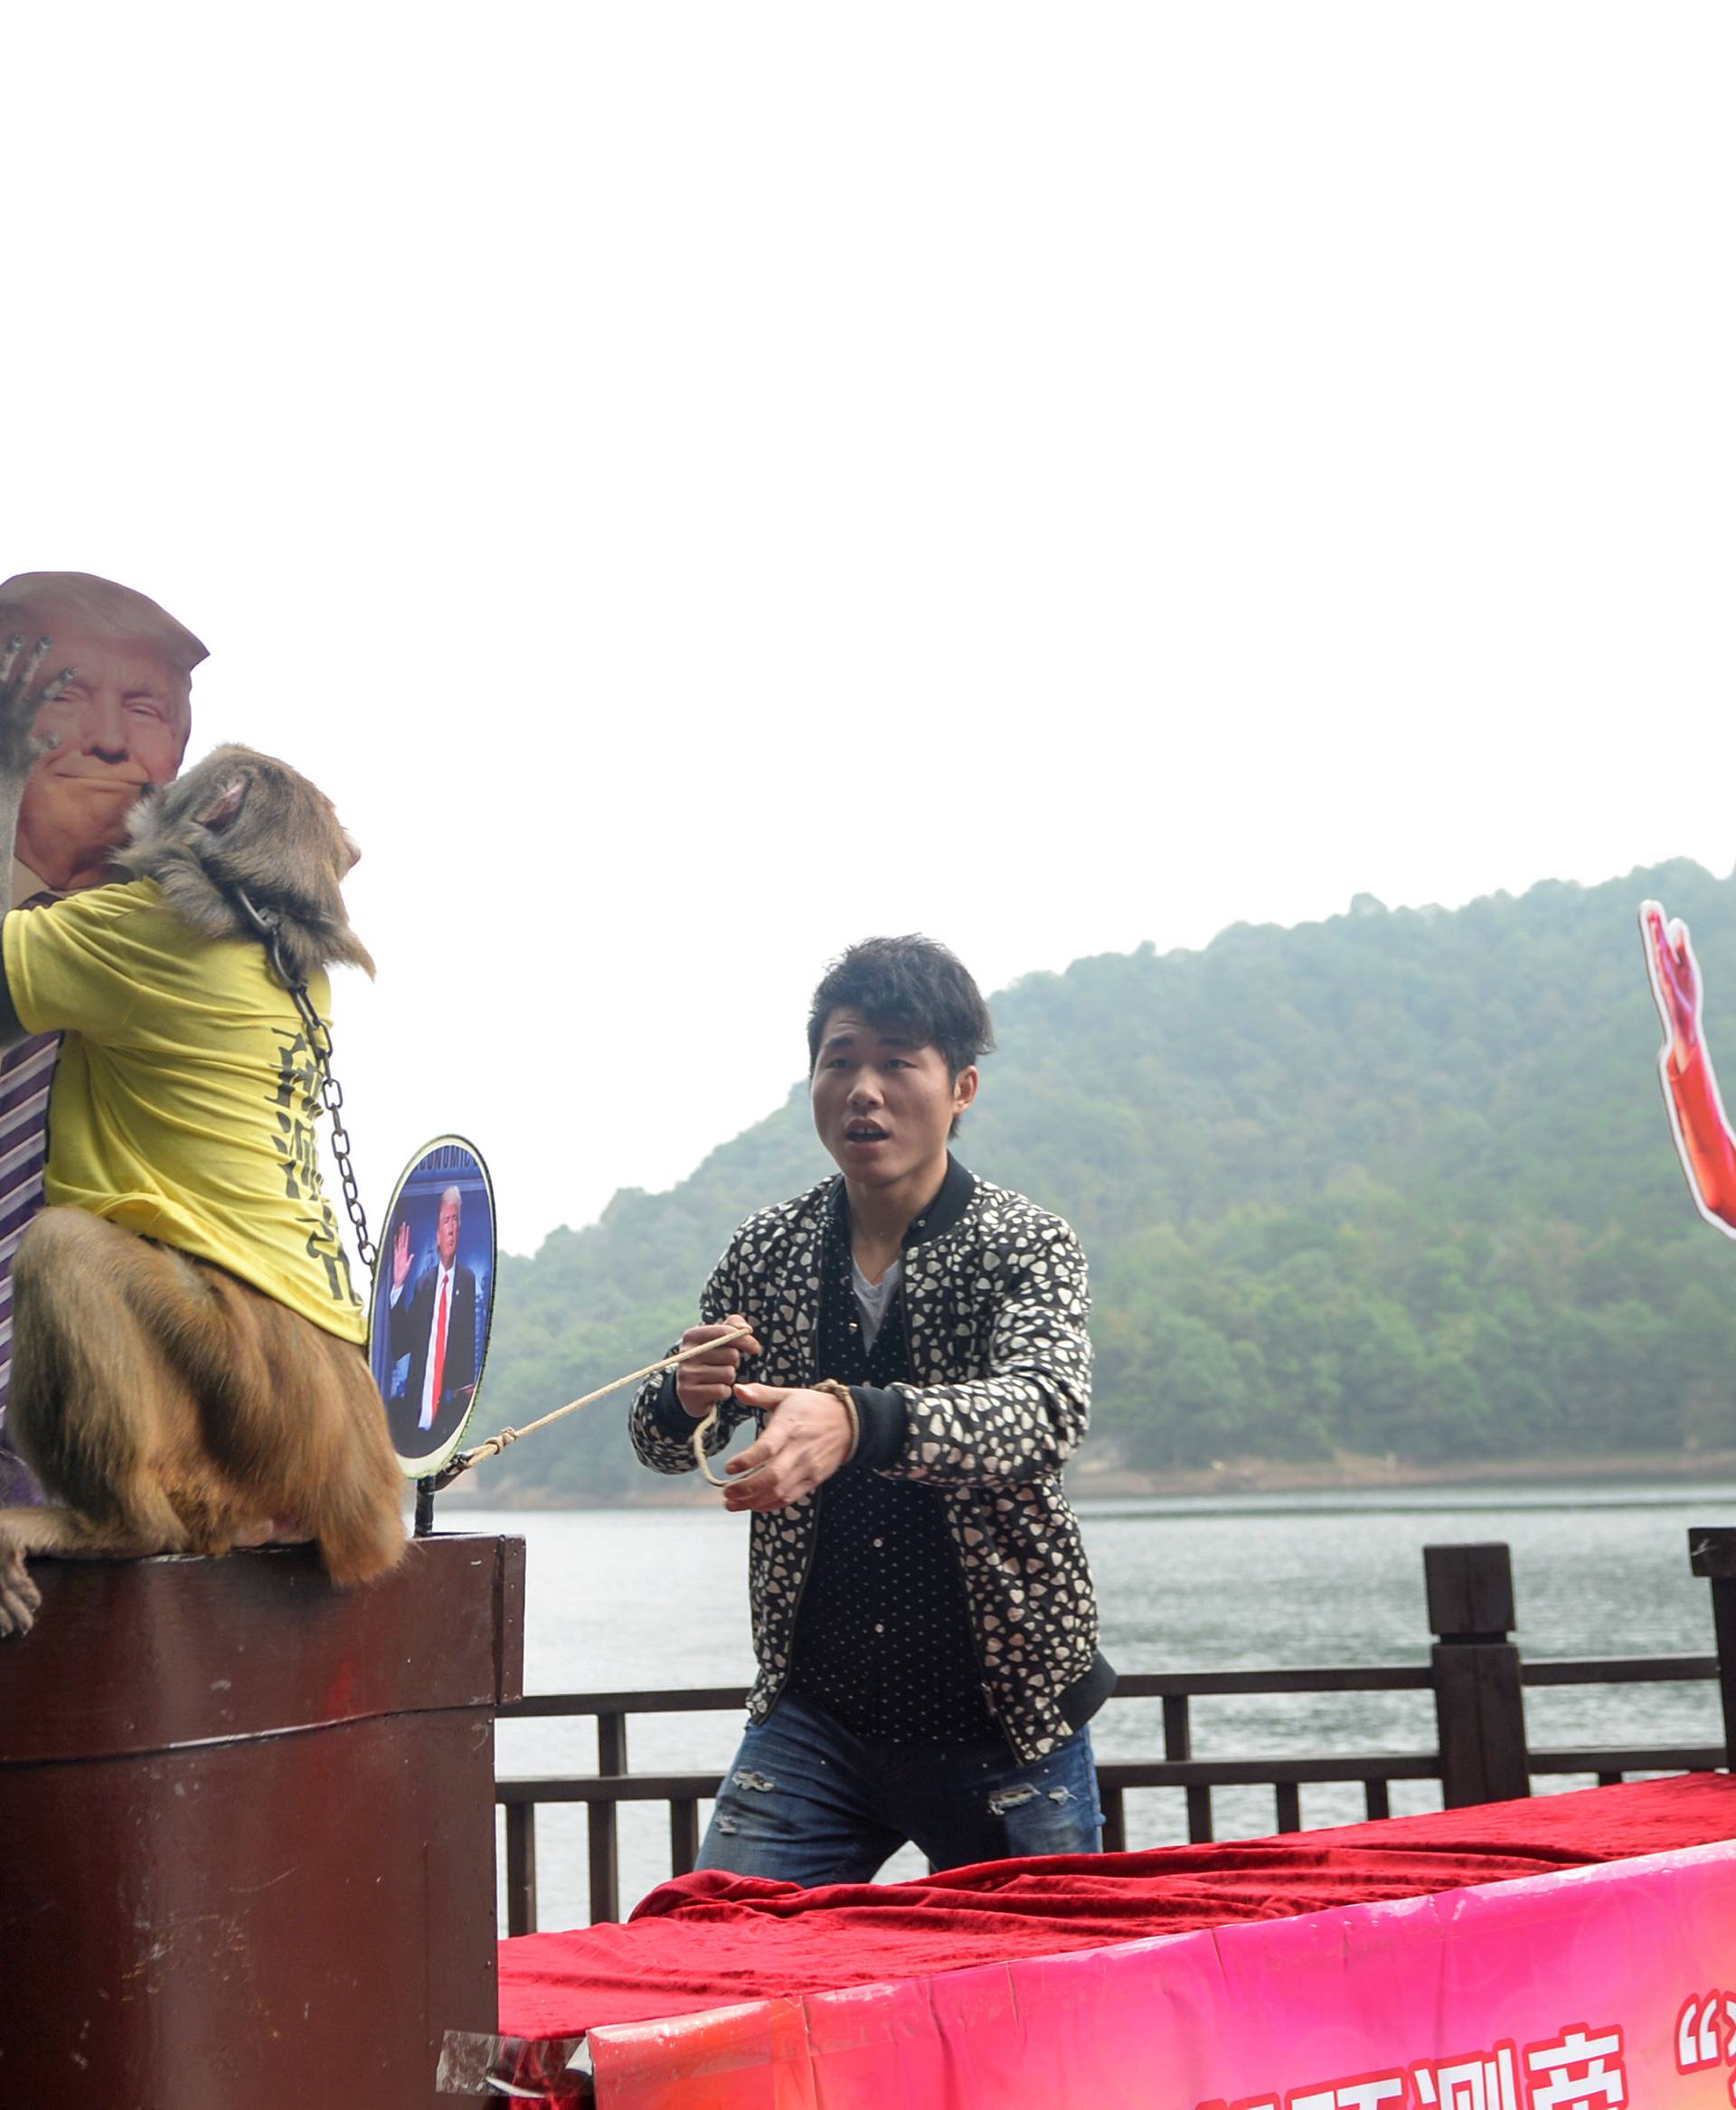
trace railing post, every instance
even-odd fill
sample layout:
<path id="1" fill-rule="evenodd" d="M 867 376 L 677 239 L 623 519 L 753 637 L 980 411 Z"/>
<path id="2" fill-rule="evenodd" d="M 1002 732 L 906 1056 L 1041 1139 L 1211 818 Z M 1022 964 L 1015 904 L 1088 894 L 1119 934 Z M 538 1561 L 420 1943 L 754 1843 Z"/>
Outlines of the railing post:
<path id="1" fill-rule="evenodd" d="M 1105 1784 L 1099 1776 L 1099 1804 L 1103 1821 L 1101 1839 L 1102 1849 L 1107 1854 L 1127 1851 L 1124 1792 L 1120 1787 Z"/>
<path id="2" fill-rule="evenodd" d="M 514 1936 L 537 1931 L 535 1826 L 535 1804 L 526 1803 L 509 1803 L 505 1809 L 506 1896 L 508 1934 Z"/>
<path id="3" fill-rule="evenodd" d="M 619 1879 L 617 1805 L 613 1801 L 591 1803 L 589 1809 L 589 1870 L 590 1919 L 593 1925 L 619 1919 Z M 599 1770 L 600 1776 L 621 1776 L 627 1772 L 627 1719 L 623 1713 L 601 1711 L 597 1715 Z"/>
<path id="4" fill-rule="evenodd" d="M 1736 1769 L 1736 1527 L 1692 1527 L 1688 1534 L 1692 1574 L 1710 1580 L 1716 1649 L 1719 1662 L 1724 1729 L 1726 1769 Z"/>
<path id="5" fill-rule="evenodd" d="M 698 1803 L 695 1799 L 676 1797 L 670 1802 L 671 1875 L 679 1877 L 693 1871 L 699 1848 Z"/>
<path id="6" fill-rule="evenodd" d="M 1429 1626 L 1437 1640 L 1431 1651 L 1444 1804 L 1449 1809 L 1529 1795 L 1530 1785 L 1518 1648 L 1510 1642 L 1515 1621 L 1510 1553 L 1503 1542 L 1423 1548 Z"/>
<path id="7" fill-rule="evenodd" d="M 1163 1701 L 1165 1760 L 1185 1762 L 1192 1758 L 1190 1706 L 1188 1694 L 1165 1695 Z M 1211 1842 L 1213 1836 L 1212 1798 L 1210 1785 L 1189 1785 L 1184 1789 L 1190 1843 Z"/>

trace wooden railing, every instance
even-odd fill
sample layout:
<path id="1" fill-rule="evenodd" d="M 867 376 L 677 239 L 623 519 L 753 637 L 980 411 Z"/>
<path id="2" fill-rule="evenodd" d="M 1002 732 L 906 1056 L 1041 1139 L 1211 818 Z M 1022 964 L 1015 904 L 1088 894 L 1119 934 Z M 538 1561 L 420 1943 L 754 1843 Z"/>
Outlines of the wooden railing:
<path id="1" fill-rule="evenodd" d="M 1191 1841 L 1212 1839 L 1214 1788 L 1253 1785 L 1273 1789 L 1276 1832 L 1301 1830 L 1300 1788 L 1314 1783 L 1361 1784 L 1369 1818 L 1387 1816 L 1392 1780 L 1439 1780 L 1446 1808 L 1527 1794 L 1533 1776 L 1585 1775 L 1609 1785 L 1630 1775 L 1720 1767 L 1736 1739 L 1736 1530 L 1691 1532 L 1694 1571 L 1712 1581 L 1727 1741 L 1532 1749 L 1526 1742 L 1523 1688 L 1720 1681 L 1718 1654 L 1524 1661 L 1510 1638 L 1515 1625 L 1509 1549 L 1501 1543 L 1423 1549 L 1432 1648 L 1428 1664 L 1123 1674 L 1110 1700 L 1161 1700 L 1164 1750 L 1161 1758 L 1098 1762 L 1108 1850 L 1126 1845 L 1126 1795 L 1131 1789 L 1182 1789 Z M 619 1917 L 618 1804 L 647 1801 L 669 1806 L 671 1873 L 689 1872 L 698 1853 L 700 1806 L 721 1785 L 717 1771 L 632 1774 L 627 1758 L 628 1717 L 743 1710 L 743 1687 L 692 1690 L 531 1695 L 501 1711 L 502 1720 L 593 1716 L 598 1723 L 598 1764 L 595 1775 L 498 1779 L 495 1800 L 505 1808 L 507 1918 L 513 1935 L 536 1928 L 535 1810 L 543 1804 L 588 1805 L 590 1908 L 593 1923 Z M 1432 1692 L 1439 1743 L 1434 1750 L 1197 1757 L 1193 1749 L 1192 1704 L 1194 1699 L 1407 1691 Z"/>

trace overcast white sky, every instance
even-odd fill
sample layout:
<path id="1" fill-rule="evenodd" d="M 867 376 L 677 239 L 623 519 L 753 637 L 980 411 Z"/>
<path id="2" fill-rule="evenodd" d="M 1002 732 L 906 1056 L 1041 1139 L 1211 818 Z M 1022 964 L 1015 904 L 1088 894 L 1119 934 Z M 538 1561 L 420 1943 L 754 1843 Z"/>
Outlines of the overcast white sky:
<path id="1" fill-rule="evenodd" d="M 194 688 L 194 750 L 234 738 L 284 754 L 329 789 L 366 850 L 350 894 L 381 978 L 339 977 L 338 1062 L 376 1215 L 402 1158 L 438 1130 L 469 1134 L 492 1163 L 507 1248 L 590 1220 L 617 1186 L 665 1186 L 778 1102 L 801 1069 L 806 994 L 828 956 L 871 931 L 921 928 L 953 943 L 988 987 L 1097 950 L 1200 945 L 1234 918 L 1296 922 L 1341 911 L 1354 892 L 1443 904 L 1553 876 L 1595 881 L 1677 853 L 1730 869 L 1736 471 L 1735 17 L 1725 5 L 311 5 L 289 11 L 158 2 L 12 12 L 5 31 L 5 510 L 0 569 L 90 569 L 152 592 L 212 645 Z"/>

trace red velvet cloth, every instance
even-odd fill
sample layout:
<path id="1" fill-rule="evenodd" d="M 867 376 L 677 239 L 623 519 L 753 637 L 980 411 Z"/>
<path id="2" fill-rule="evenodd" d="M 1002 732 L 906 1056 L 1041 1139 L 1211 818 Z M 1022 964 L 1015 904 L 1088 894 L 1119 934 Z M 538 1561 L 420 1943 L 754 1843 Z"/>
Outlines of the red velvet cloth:
<path id="1" fill-rule="evenodd" d="M 805 1890 L 789 1884 L 702 1872 L 658 1887 L 626 1923 L 514 1938 L 500 1944 L 500 2033 L 510 2038 L 573 2037 L 594 2026 L 669 2016 L 749 2000 L 791 1996 L 1240 1921 L 1268 1919 L 1491 1882 L 1736 1838 L 1736 1778 L 1720 1774 L 1690 1776 L 1260 1840 L 1132 1853 L 985 1863 L 899 1885 L 841 1885 Z"/>

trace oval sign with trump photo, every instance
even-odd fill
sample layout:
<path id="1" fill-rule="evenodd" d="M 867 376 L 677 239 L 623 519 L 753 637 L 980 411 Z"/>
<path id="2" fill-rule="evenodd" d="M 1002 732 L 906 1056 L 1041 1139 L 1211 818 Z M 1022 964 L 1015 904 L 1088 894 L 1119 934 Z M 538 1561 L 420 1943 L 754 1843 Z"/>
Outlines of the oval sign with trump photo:
<path id="1" fill-rule="evenodd" d="M 487 1342 L 495 1272 L 495 1209 L 487 1172 L 474 1146 L 459 1136 L 443 1136 L 428 1144 L 401 1175 L 388 1211 L 370 1315 L 370 1361 L 385 1406 L 394 1450 L 404 1473 L 416 1479 L 436 1474 L 458 1450 L 477 1399 Z"/>

